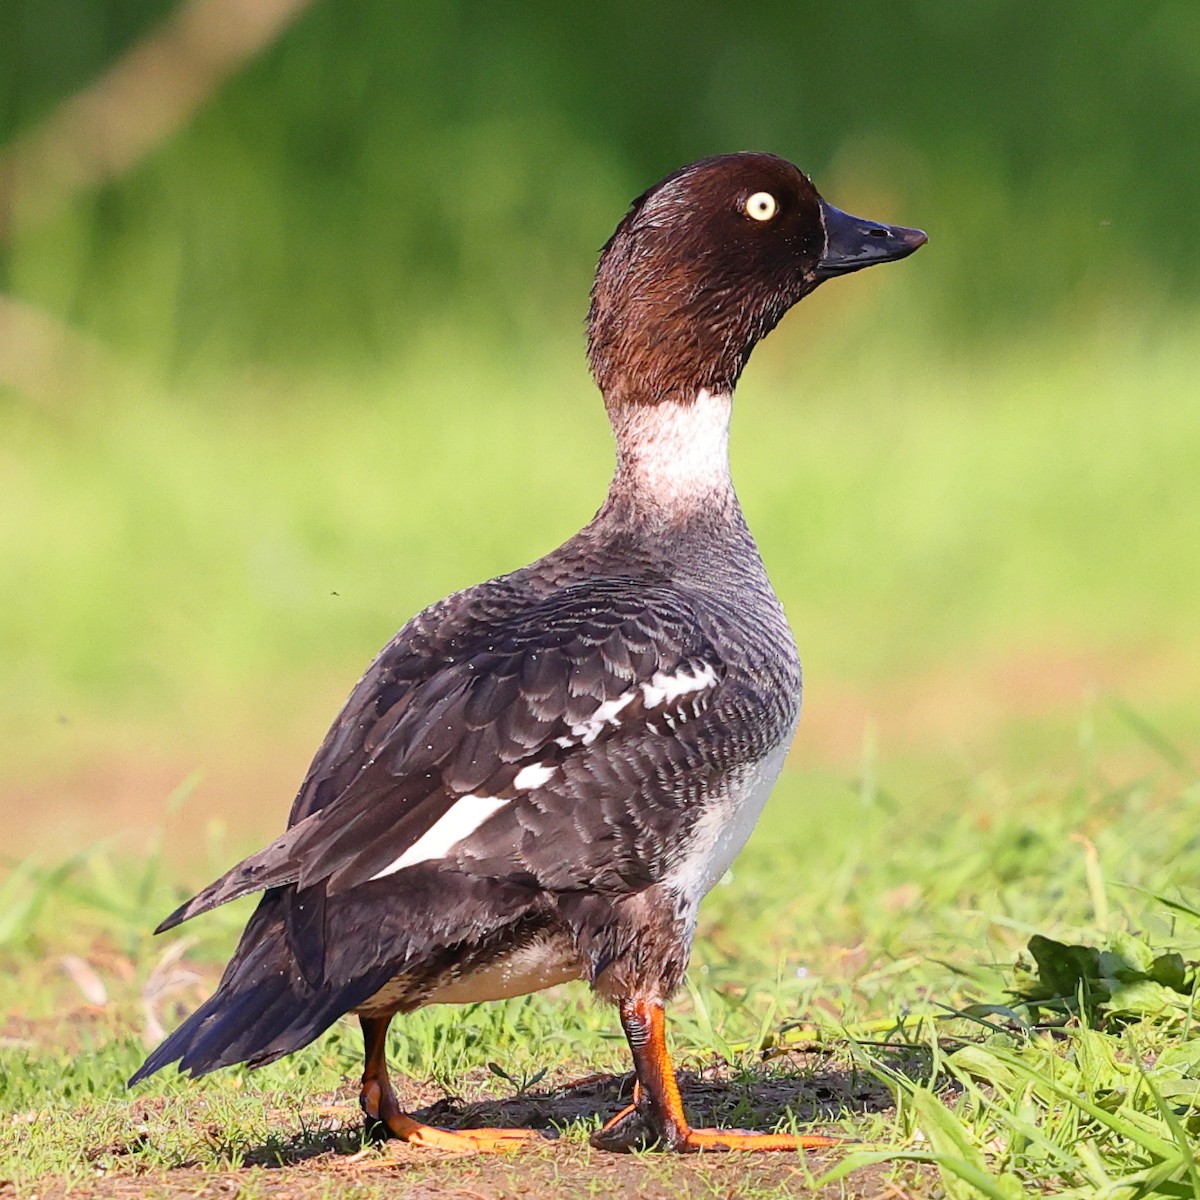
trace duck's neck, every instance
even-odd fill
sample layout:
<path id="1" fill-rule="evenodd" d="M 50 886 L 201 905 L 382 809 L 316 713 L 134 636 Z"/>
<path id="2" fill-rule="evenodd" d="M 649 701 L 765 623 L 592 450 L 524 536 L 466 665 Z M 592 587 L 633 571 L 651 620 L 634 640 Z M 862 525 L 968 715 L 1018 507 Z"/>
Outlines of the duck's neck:
<path id="1" fill-rule="evenodd" d="M 617 465 L 605 509 L 620 511 L 625 518 L 658 524 L 722 523 L 734 519 L 739 510 L 731 479 L 728 448 L 732 395 L 701 390 L 691 402 L 627 403 L 611 404 L 607 407 L 617 446 Z"/>

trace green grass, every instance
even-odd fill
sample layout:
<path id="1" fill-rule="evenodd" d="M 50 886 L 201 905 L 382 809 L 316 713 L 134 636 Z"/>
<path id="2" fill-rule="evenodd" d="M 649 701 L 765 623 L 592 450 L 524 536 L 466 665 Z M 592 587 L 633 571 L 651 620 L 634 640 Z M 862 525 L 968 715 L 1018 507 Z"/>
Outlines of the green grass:
<path id="1" fill-rule="evenodd" d="M 1190 965 L 1200 947 L 1198 897 L 1178 887 L 1200 875 L 1199 783 L 1159 734 L 1104 705 L 1081 721 L 1073 775 L 1006 787 L 984 777 L 922 797 L 891 794 L 886 763 L 854 782 L 788 772 L 748 852 L 706 902 L 690 982 L 673 1007 L 672 1037 L 684 1071 L 718 1071 L 720 1088 L 693 1081 L 692 1100 L 725 1123 L 818 1124 L 864 1141 L 799 1166 L 743 1162 L 746 1195 L 791 1195 L 804 1172 L 837 1194 L 874 1194 L 889 1179 L 918 1196 L 1007 1197 L 1044 1193 L 1122 1199 L 1195 1194 L 1194 1137 L 1200 1129 L 1200 1041 Z M 0 1175 L 27 1191 L 73 1183 L 100 1189 L 134 1176 L 161 1190 L 234 1169 L 251 1193 L 287 1186 L 317 1190 L 364 1162 L 368 1190 L 392 1171 L 436 1189 L 458 1184 L 461 1161 L 385 1156 L 361 1143 L 350 1084 L 360 1063 L 357 1033 L 347 1022 L 304 1052 L 254 1074 L 233 1070 L 194 1084 L 166 1075 L 127 1095 L 122 1081 L 141 1060 L 145 994 L 168 1025 L 204 992 L 246 913 L 224 909 L 179 932 L 184 944 L 151 940 L 147 928 L 203 875 L 169 880 L 156 857 L 117 864 L 100 851 L 79 856 L 53 874 L 29 865 L 7 876 L 0 947 L 0 1009 L 10 1014 L 0 1038 Z M 426 1010 L 396 1025 L 390 1052 L 416 1103 L 431 1103 L 443 1092 L 506 1118 L 561 1124 L 562 1140 L 526 1165 L 471 1167 L 501 1193 L 529 1170 L 609 1191 L 585 1136 L 617 1095 L 602 1091 L 576 1112 L 567 1083 L 581 1075 L 627 1069 L 612 1016 L 573 986 L 548 995 L 462 1009 Z M 1034 934 L 1099 948 L 1104 972 L 1073 985 L 1041 971 L 1063 994 L 1048 998 L 1025 946 Z M 625 1167 L 649 1184 L 701 1196 L 727 1175 L 640 1159 Z M 1176 988 L 1135 981 L 1136 970 L 1175 952 L 1185 976 Z M 60 964 L 65 954 L 82 957 L 106 991 L 88 1001 Z"/>

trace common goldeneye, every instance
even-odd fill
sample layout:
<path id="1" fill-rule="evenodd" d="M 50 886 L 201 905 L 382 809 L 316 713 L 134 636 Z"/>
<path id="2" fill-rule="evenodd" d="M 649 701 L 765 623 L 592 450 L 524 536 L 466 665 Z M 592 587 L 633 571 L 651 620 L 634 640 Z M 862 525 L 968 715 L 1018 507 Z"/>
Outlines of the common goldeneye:
<path id="1" fill-rule="evenodd" d="M 448 1149 L 503 1150 L 539 1135 L 520 1129 L 445 1130 L 423 1124 L 400 1110 L 386 1071 L 385 1036 L 392 1017 L 432 1003 L 466 1003 L 515 996 L 579 978 L 616 1006 L 637 1071 L 633 1102 L 592 1136 L 595 1146 L 619 1151 L 654 1142 L 675 1151 L 792 1149 L 830 1143 L 826 1138 L 690 1128 L 664 1040 L 664 1005 L 685 974 L 700 901 L 745 844 L 783 763 L 800 711 L 801 675 L 797 649 L 733 490 L 727 451 L 732 391 L 753 348 L 797 302 L 828 278 L 907 256 L 927 241 L 923 232 L 855 218 L 827 204 L 797 167 L 771 154 L 743 153 L 705 159 L 672 173 L 637 199 L 601 252 L 588 315 L 588 355 L 616 439 L 617 466 L 606 502 L 592 521 L 565 544 L 529 566 L 452 595 L 409 620 L 368 668 L 315 756 L 281 836 L 168 916 L 159 931 L 253 891 L 264 893 L 214 994 L 151 1054 L 131 1084 L 173 1062 L 195 1077 L 235 1063 L 263 1064 L 309 1043 L 345 1013 L 359 1016 L 366 1050 L 360 1101 L 369 1121 L 410 1142 Z"/>

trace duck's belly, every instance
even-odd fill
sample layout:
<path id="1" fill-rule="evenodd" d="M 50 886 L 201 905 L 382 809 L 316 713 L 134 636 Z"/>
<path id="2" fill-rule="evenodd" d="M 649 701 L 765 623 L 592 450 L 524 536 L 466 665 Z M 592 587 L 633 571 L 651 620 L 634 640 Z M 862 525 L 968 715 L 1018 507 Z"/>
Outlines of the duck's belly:
<path id="1" fill-rule="evenodd" d="M 509 998 L 542 990 L 583 976 L 583 965 L 566 939 L 547 939 L 519 947 L 463 975 L 441 981 L 430 994 L 429 1003 L 468 1003 Z"/>
<path id="2" fill-rule="evenodd" d="M 569 938 L 559 933 L 548 934 L 507 948 L 500 948 L 487 958 L 432 969 L 419 967 L 397 976 L 357 1008 L 355 1013 L 370 1016 L 409 1010 L 433 1003 L 461 1004 L 504 999 L 527 994 L 584 977 L 584 966 Z"/>
<path id="3" fill-rule="evenodd" d="M 781 771 L 791 740 L 789 736 L 769 754 L 730 780 L 724 795 L 711 797 L 703 813 L 692 828 L 687 844 L 677 864 L 663 882 L 691 905 L 696 905 L 728 870 L 747 842 Z"/>

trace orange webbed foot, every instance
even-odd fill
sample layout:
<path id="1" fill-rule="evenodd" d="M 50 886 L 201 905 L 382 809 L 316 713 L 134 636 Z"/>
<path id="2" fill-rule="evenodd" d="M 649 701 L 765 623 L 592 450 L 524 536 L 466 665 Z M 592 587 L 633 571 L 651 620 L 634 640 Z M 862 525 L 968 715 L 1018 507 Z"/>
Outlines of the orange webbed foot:
<path id="1" fill-rule="evenodd" d="M 531 1146 L 544 1140 L 536 1130 L 519 1128 L 487 1128 L 452 1130 L 424 1124 L 403 1113 L 382 1122 L 392 1135 L 416 1146 L 459 1154 L 486 1153 L 509 1153 Z"/>
<path id="2" fill-rule="evenodd" d="M 591 1144 L 598 1149 L 625 1152 L 657 1146 L 677 1153 L 726 1152 L 795 1152 L 838 1145 L 846 1139 L 816 1134 L 781 1134 L 691 1127 L 687 1122 L 677 1081 L 666 1045 L 664 1009 L 661 1001 L 629 997 L 620 1002 L 621 1019 L 634 1060 L 636 1079 L 632 1103 L 618 1113 L 591 1137 Z"/>
<path id="3" fill-rule="evenodd" d="M 689 1128 L 680 1143 L 672 1147 L 680 1153 L 691 1153 L 714 1151 L 753 1152 L 791 1152 L 835 1146 L 842 1143 L 845 1139 L 830 1136 L 809 1134 L 800 1135 L 765 1133 L 740 1130 L 727 1130 L 711 1128 Z"/>
<path id="4" fill-rule="evenodd" d="M 543 1141 L 543 1136 L 533 1129 L 515 1128 L 486 1128 L 450 1130 L 421 1122 L 402 1110 L 389 1080 L 384 1055 L 385 1038 L 388 1020 L 359 1017 L 364 1033 L 366 1062 L 360 1095 L 360 1105 L 367 1120 L 368 1132 L 377 1135 L 381 1133 L 416 1146 L 459 1154 L 488 1153 L 509 1153 Z"/>

